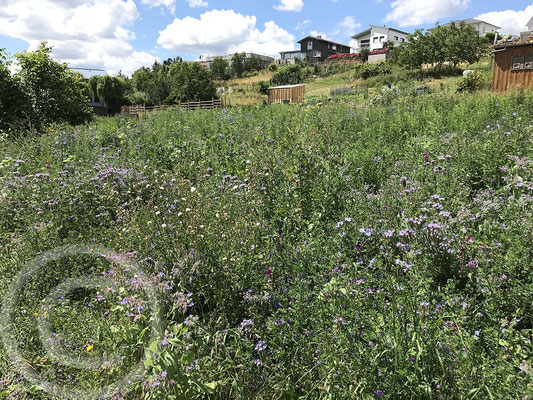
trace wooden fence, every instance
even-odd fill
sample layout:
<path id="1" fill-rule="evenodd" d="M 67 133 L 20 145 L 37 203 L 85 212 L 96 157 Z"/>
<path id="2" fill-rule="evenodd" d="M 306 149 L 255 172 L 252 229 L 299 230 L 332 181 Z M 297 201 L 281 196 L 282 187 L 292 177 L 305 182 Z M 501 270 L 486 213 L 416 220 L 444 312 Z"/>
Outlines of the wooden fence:
<path id="1" fill-rule="evenodd" d="M 156 112 L 168 109 L 177 109 L 183 112 L 200 109 L 206 110 L 210 109 L 221 108 L 225 107 L 221 99 L 213 99 L 208 101 L 201 101 L 181 102 L 177 104 L 173 105 L 165 105 L 147 106 L 143 105 L 123 106 L 121 107 L 121 111 L 122 115 L 125 115 L 141 117 L 149 113 Z"/>

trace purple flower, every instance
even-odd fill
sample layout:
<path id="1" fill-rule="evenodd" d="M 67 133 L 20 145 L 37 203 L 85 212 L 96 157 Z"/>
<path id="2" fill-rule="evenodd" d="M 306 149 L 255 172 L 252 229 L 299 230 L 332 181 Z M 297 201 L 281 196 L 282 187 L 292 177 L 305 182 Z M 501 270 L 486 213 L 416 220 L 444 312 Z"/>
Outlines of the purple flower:
<path id="1" fill-rule="evenodd" d="M 380 399 L 384 396 L 384 392 L 381 390 L 377 390 L 376 393 L 376 397 Z"/>
<path id="2" fill-rule="evenodd" d="M 263 364 L 261 360 L 260 359 L 256 359 L 255 358 L 254 363 L 256 366 L 261 366 Z"/>
<path id="3" fill-rule="evenodd" d="M 256 344 L 255 349 L 257 351 L 262 351 L 266 349 L 267 347 L 266 343 L 263 341 L 261 340 Z"/>
<path id="4" fill-rule="evenodd" d="M 268 277 L 272 277 L 273 275 L 273 269 L 269 267 L 265 270 L 265 275 Z"/>

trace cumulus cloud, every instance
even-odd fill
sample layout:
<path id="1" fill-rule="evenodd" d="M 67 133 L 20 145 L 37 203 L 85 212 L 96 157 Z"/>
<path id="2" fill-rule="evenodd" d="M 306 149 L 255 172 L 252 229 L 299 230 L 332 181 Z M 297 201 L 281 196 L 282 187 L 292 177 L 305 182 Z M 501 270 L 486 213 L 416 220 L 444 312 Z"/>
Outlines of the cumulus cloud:
<path id="1" fill-rule="evenodd" d="M 148 53 L 135 51 L 129 42 L 135 38 L 134 32 L 129 29 L 138 18 L 139 13 L 133 0 L 2 0 L 0 11 L 0 34 L 28 41 L 30 51 L 35 48 L 44 40 L 54 47 L 53 57 L 68 63 L 73 67 L 87 67 L 104 69 L 111 73 L 121 70 L 128 74 L 142 65 L 150 65 L 156 58 Z"/>
<path id="2" fill-rule="evenodd" d="M 463 13 L 470 4 L 470 0 L 438 0 L 433 1 L 423 0 L 396 0 L 391 3 L 392 11 L 386 15 L 385 22 L 393 22 L 397 24 L 401 27 L 412 26 L 429 23 L 433 24 L 437 22 L 441 19 L 451 17 Z"/>
<path id="3" fill-rule="evenodd" d="M 276 9 L 280 11 L 293 11 L 300 12 L 302 9 L 304 5 L 303 0 L 280 0 L 280 4 L 273 7 Z"/>
<path id="4" fill-rule="evenodd" d="M 342 34 L 346 36 L 351 36 L 356 33 L 355 30 L 361 28 L 361 23 L 356 22 L 355 18 L 352 16 L 346 16 L 342 21 L 337 24 L 337 29 L 335 33 L 337 35 Z"/>
<path id="5" fill-rule="evenodd" d="M 151 7 L 157 7 L 164 6 L 168 8 L 173 14 L 175 10 L 175 4 L 176 0 L 141 0 L 141 3 Z"/>
<path id="6" fill-rule="evenodd" d="M 193 54 L 213 55 L 229 53 L 240 51 L 257 52 L 273 56 L 282 51 L 294 49 L 294 36 L 285 30 L 276 25 L 274 21 L 270 21 L 265 24 L 263 31 L 257 28 L 257 17 L 244 15 L 231 10 L 212 10 L 201 14 L 199 18 L 187 17 L 181 19 L 177 18 L 160 33 L 158 44 L 166 49 Z"/>
<path id="7" fill-rule="evenodd" d="M 496 25 L 503 28 L 499 31 L 504 34 L 517 34 L 522 31 L 526 31 L 526 25 L 533 16 L 533 3 L 522 10 L 515 11 L 515 10 L 496 11 L 478 15 L 476 18 Z"/>

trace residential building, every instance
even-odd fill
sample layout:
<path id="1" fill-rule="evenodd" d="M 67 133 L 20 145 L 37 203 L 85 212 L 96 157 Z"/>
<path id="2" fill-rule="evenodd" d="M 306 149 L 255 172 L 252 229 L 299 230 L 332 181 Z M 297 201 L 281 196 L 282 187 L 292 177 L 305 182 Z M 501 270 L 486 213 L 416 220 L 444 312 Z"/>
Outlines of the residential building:
<path id="1" fill-rule="evenodd" d="M 261 67 L 265 68 L 276 60 L 272 57 L 267 56 L 254 53 L 245 53 L 245 59 L 249 59 L 253 58 L 259 60 Z M 228 55 L 214 56 L 210 56 L 206 57 L 204 61 L 206 66 L 210 68 L 215 58 L 222 58 L 228 62 L 231 67 L 232 59 L 235 54 L 230 54 Z"/>
<path id="2" fill-rule="evenodd" d="M 333 54 L 346 54 L 351 52 L 350 46 L 324 39 L 320 36 L 308 36 L 297 42 L 300 44 L 300 50 L 284 52 L 280 52 L 281 59 L 277 61 L 280 64 L 291 64 L 303 60 L 307 60 L 312 63 L 324 61 Z"/>
<path id="3" fill-rule="evenodd" d="M 527 24 L 527 31 L 523 32 L 521 32 L 521 41 L 526 42 L 530 41 L 530 40 L 533 36 L 533 16 Z"/>
<path id="4" fill-rule="evenodd" d="M 466 25 L 472 26 L 478 33 L 481 37 L 485 36 L 488 32 L 496 32 L 501 29 L 501 27 L 491 24 L 487 22 L 475 19 L 470 18 L 461 20 L 453 21 L 450 22 L 441 26 L 446 26 L 455 23 L 457 26 L 463 23 Z M 428 30 L 430 31 L 435 28 L 433 28 Z"/>
<path id="5" fill-rule="evenodd" d="M 395 45 L 400 45 L 403 43 L 407 42 L 408 33 L 397 29 L 384 26 L 370 25 L 371 28 L 353 36 L 354 42 L 353 47 L 358 54 L 362 49 L 367 48 L 371 51 L 382 49 L 385 43 L 392 43 Z"/>

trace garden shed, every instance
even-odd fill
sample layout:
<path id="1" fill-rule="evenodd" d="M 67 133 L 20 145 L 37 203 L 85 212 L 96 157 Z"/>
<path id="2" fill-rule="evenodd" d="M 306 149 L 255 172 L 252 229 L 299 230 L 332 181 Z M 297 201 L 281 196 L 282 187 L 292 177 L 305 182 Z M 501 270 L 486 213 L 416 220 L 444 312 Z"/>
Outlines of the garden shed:
<path id="1" fill-rule="evenodd" d="M 281 86 L 268 88 L 268 103 L 271 104 L 281 103 L 286 104 L 298 104 L 304 102 L 305 90 L 305 86 L 306 85 L 302 84 L 295 85 Z"/>
<path id="2" fill-rule="evenodd" d="M 525 42 L 509 42 L 496 45 L 494 49 L 495 61 L 493 80 L 493 90 L 496 92 L 505 92 L 513 88 L 528 88 L 533 89 L 533 43 Z"/>

